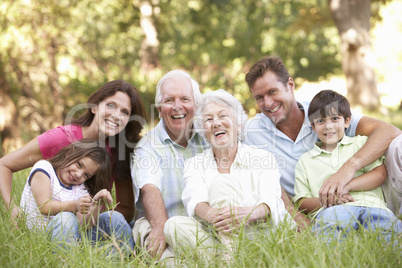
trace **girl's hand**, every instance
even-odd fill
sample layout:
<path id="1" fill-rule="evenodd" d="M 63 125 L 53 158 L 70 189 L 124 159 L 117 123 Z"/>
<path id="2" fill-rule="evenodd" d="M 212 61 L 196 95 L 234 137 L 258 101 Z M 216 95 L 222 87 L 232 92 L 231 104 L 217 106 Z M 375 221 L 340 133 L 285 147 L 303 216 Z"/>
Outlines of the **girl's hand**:
<path id="1" fill-rule="evenodd" d="M 77 200 L 77 209 L 76 209 L 79 213 L 84 214 L 88 213 L 90 209 L 91 204 L 91 200 L 90 196 L 84 196 Z"/>
<path id="2" fill-rule="evenodd" d="M 99 203 L 101 200 L 106 203 L 111 204 L 113 201 L 112 197 L 109 191 L 105 189 L 103 189 L 97 193 L 92 199 L 94 202 L 95 203 Z"/>

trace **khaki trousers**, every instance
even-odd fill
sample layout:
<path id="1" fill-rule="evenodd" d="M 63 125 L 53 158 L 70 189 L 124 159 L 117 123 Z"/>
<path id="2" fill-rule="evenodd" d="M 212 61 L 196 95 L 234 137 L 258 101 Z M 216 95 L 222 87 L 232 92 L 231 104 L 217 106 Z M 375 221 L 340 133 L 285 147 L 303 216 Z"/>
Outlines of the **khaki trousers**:
<path id="1" fill-rule="evenodd" d="M 388 177 L 386 181 L 382 186 L 383 191 L 385 199 L 389 209 L 398 217 L 402 216 L 402 133 L 392 141 L 387 150 L 385 154 L 385 163 L 388 173 Z"/>

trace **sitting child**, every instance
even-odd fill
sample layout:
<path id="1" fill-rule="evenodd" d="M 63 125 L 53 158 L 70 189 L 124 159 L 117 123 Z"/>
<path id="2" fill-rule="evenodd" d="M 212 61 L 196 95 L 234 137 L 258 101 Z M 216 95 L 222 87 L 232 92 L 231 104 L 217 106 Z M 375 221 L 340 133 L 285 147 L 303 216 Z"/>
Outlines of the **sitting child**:
<path id="1" fill-rule="evenodd" d="M 293 201 L 299 205 L 301 210 L 309 214 L 316 222 L 313 227 L 313 231 L 326 235 L 328 244 L 331 240 L 330 233 L 337 237 L 343 231 L 349 232 L 352 228 L 356 230 L 362 227 L 370 230 L 381 229 L 387 241 L 391 241 L 393 233 L 402 233 L 402 222 L 387 208 L 380 185 L 386 180 L 387 174 L 383 161 L 383 157 L 356 172 L 355 177 L 345 187 L 349 193 L 338 197 L 338 205 L 325 208 L 321 206 L 319 199 L 319 191 L 325 180 L 335 173 L 339 168 L 363 146 L 368 138 L 363 136 L 349 137 L 344 134 L 350 123 L 351 117 L 350 105 L 346 98 L 331 90 L 323 90 L 314 97 L 309 107 L 308 114 L 312 129 L 316 132 L 319 139 L 312 150 L 302 155 L 296 167 L 295 184 L 295 194 Z"/>
<path id="2" fill-rule="evenodd" d="M 47 160 L 40 160 L 33 167 L 29 175 L 21 198 L 20 205 L 26 216 L 26 224 L 29 229 L 48 230 L 52 240 L 60 241 L 60 245 L 65 246 L 64 242 L 75 243 L 80 236 L 78 223 L 82 225 L 86 224 L 90 227 L 88 231 L 97 224 L 98 216 L 102 209 L 104 203 L 112 203 L 112 198 L 110 193 L 107 189 L 111 174 L 111 163 L 107 151 L 99 146 L 97 142 L 89 139 L 85 139 L 71 144 L 63 148 L 53 157 Z"/>

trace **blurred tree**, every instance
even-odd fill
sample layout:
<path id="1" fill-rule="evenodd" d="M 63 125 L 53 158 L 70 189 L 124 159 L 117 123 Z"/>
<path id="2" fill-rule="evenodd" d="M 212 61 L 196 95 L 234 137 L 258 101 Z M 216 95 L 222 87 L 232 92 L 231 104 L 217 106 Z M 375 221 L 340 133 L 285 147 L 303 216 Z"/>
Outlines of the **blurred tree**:
<path id="1" fill-rule="evenodd" d="M 371 0 L 328 0 L 332 16 L 341 38 L 342 66 L 346 77 L 348 90 L 348 98 L 352 105 L 371 110 L 376 110 L 380 105 L 380 97 L 377 88 L 376 76 L 374 71 L 372 59 L 373 59 L 370 34 Z"/>
<path id="2" fill-rule="evenodd" d="M 42 132 L 62 123 L 68 111 L 75 105 L 85 102 L 89 95 L 108 80 L 123 79 L 137 86 L 151 117 L 151 123 L 158 119 L 153 104 L 156 84 L 162 75 L 173 69 L 185 69 L 200 83 L 203 92 L 220 88 L 226 89 L 239 98 L 250 115 L 254 115 L 258 109 L 244 81 L 244 76 L 255 61 L 264 56 L 272 54 L 280 56 L 299 84 L 304 80 L 315 81 L 326 78 L 330 75 L 342 73 L 339 35 L 333 23 L 327 0 L 307 0 L 303 1 L 275 0 L 102 0 L 95 1 L 89 0 L 3 0 L 0 6 L 0 59 L 4 70 L 2 80 L 9 89 L 0 88 L 2 95 L 7 97 L 7 103 L 15 105 L 17 114 L 27 125 L 21 129 L 25 140 L 30 139 Z M 387 0 L 372 0 L 371 8 L 376 8 Z M 372 18 L 376 18 L 376 12 L 372 10 Z"/>

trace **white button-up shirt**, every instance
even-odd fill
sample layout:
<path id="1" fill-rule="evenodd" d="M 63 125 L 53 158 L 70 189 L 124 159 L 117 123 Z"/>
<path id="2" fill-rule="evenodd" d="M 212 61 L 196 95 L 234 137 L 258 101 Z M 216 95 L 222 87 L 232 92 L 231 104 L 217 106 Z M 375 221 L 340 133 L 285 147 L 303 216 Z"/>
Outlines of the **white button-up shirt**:
<path id="1" fill-rule="evenodd" d="M 242 207 L 256 206 L 263 203 L 269 207 L 271 212 L 271 222 L 276 225 L 285 218 L 288 213 L 281 198 L 280 175 L 275 157 L 270 153 L 264 150 L 257 149 L 253 147 L 239 143 L 236 157 L 230 168 L 230 176 L 241 185 L 241 190 L 243 203 Z M 194 218 L 195 214 L 194 211 L 197 204 L 204 202 L 208 203 L 208 199 L 210 188 L 214 179 L 219 175 L 214 157 L 212 147 L 190 159 L 186 161 L 184 172 L 184 188 L 182 198 L 185 207 L 189 216 Z"/>

